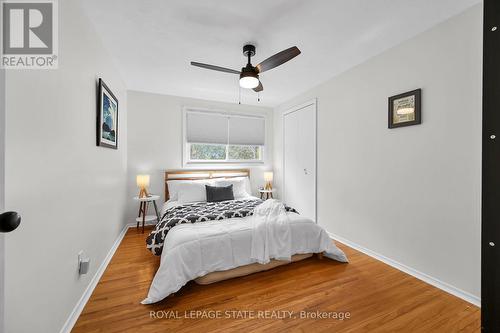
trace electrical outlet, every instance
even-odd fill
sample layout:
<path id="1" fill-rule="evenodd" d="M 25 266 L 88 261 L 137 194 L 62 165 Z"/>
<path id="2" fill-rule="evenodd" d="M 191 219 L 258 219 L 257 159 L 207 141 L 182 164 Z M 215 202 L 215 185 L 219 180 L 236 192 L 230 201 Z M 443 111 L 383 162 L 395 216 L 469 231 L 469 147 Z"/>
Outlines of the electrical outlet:
<path id="1" fill-rule="evenodd" d="M 87 274 L 89 270 L 90 264 L 90 258 L 84 256 L 84 253 L 82 249 L 78 254 L 78 264 L 79 274 L 82 275 Z"/>

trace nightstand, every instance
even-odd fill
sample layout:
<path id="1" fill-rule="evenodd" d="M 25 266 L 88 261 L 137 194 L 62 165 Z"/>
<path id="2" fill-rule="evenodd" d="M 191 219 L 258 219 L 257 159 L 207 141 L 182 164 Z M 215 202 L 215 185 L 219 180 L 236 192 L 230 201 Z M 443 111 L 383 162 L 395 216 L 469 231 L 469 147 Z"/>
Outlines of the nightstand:
<path id="1" fill-rule="evenodd" d="M 264 199 L 264 195 L 266 198 L 265 197 L 266 201 L 268 199 L 273 198 L 273 191 L 275 190 L 268 190 L 261 189 L 259 190 L 260 196 L 261 197 L 259 198 Z"/>
<path id="2" fill-rule="evenodd" d="M 160 217 L 158 211 L 156 201 L 161 197 L 158 195 L 149 195 L 149 196 L 141 198 L 137 196 L 132 199 L 140 202 L 140 206 L 138 216 L 136 219 L 137 225 L 137 229 L 139 228 L 139 224 L 142 220 L 142 233 L 144 233 L 144 228 L 146 222 L 160 221 Z M 151 203 L 153 204 L 155 211 L 156 215 L 147 215 L 148 208 Z"/>

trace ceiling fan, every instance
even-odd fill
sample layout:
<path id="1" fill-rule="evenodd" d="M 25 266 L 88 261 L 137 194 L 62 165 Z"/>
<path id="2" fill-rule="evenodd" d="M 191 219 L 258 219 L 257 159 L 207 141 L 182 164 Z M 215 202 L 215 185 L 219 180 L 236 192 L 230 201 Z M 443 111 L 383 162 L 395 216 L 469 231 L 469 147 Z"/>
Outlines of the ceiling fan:
<path id="1" fill-rule="evenodd" d="M 243 47 L 243 55 L 248 58 L 248 62 L 246 66 L 241 69 L 241 71 L 237 71 L 232 69 L 196 62 L 191 62 L 191 65 L 203 68 L 234 74 L 240 75 L 239 85 L 243 88 L 252 89 L 256 92 L 259 92 L 263 90 L 263 86 L 259 79 L 259 74 L 276 67 L 292 59 L 300 54 L 302 52 L 295 46 L 291 47 L 280 52 L 270 57 L 263 61 L 255 67 L 251 64 L 251 59 L 255 54 L 255 46 L 248 44 Z"/>

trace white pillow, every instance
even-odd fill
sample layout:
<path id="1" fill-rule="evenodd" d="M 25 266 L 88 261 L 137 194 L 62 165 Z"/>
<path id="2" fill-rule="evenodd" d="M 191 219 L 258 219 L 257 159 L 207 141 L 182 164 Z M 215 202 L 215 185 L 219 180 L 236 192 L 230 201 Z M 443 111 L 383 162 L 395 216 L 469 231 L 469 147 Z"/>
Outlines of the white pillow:
<path id="1" fill-rule="evenodd" d="M 252 195 L 251 185 L 250 182 L 249 177 L 235 177 L 230 179 L 237 180 L 242 180 L 244 183 L 245 189 L 244 187 L 245 191 L 247 197 Z"/>
<path id="2" fill-rule="evenodd" d="M 167 185 L 168 187 L 170 200 L 175 201 L 179 200 L 178 199 L 179 186 L 182 184 L 198 183 L 210 185 L 213 184 L 213 181 L 208 179 L 202 179 L 198 180 L 173 180 L 167 181 Z"/>
<path id="3" fill-rule="evenodd" d="M 240 199 L 249 197 L 250 195 L 247 190 L 247 183 L 248 177 L 238 177 L 236 178 L 228 178 L 220 179 L 215 181 L 215 186 L 226 186 L 233 185 L 233 194 L 235 199 Z"/>
<path id="4" fill-rule="evenodd" d="M 207 200 L 206 196 L 206 192 L 205 183 L 197 182 L 190 183 L 183 183 L 179 184 L 178 191 L 178 199 L 177 199 L 179 203 L 183 203 L 202 202 Z"/>

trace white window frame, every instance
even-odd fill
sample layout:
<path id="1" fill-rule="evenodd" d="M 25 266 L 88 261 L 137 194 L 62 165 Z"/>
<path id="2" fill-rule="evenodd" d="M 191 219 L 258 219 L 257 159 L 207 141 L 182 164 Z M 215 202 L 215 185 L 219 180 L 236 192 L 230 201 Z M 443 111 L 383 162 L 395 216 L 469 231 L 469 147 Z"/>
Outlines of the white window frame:
<path id="1" fill-rule="evenodd" d="M 182 112 L 182 156 L 183 166 L 204 165 L 247 165 L 260 165 L 265 163 L 265 159 L 267 140 L 267 115 L 260 115 L 230 112 L 226 111 L 203 108 L 189 107 L 183 107 Z M 259 160 L 232 160 L 228 159 L 228 149 L 226 148 L 226 160 L 190 160 L 190 145 L 187 141 L 187 113 L 194 113 L 213 114 L 225 116 L 247 118 L 256 118 L 264 120 L 264 128 L 265 134 L 264 143 L 261 147 L 260 158 Z M 215 145 L 219 145 L 229 147 L 229 144 L 212 144 Z M 200 143 L 204 145 L 208 143 Z"/>

